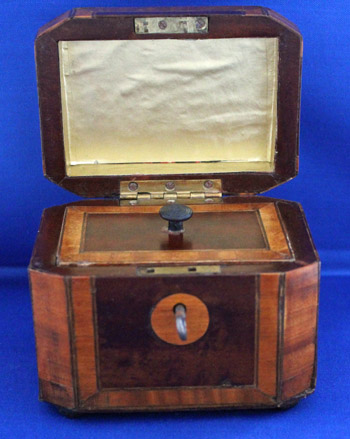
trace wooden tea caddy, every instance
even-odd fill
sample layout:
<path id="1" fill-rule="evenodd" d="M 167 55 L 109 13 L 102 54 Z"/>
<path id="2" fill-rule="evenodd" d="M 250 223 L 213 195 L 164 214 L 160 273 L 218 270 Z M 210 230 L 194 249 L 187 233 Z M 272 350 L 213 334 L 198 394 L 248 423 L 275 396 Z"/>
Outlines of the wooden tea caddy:
<path id="1" fill-rule="evenodd" d="M 134 410 L 176 410 L 222 408 L 259 408 L 288 407 L 314 391 L 316 376 L 316 338 L 320 263 L 300 204 L 256 195 L 297 176 L 302 39 L 297 27 L 276 13 L 261 7 L 217 7 L 209 8 L 131 9 L 74 9 L 41 28 L 35 41 L 44 168 L 46 178 L 83 197 L 98 198 L 45 209 L 29 269 L 32 296 L 41 400 L 53 403 L 68 413 Z M 163 218 L 172 220 L 173 233 L 158 213 L 163 205 Z M 180 207 L 189 206 L 194 214 L 182 228 L 181 221 L 192 214 Z"/>

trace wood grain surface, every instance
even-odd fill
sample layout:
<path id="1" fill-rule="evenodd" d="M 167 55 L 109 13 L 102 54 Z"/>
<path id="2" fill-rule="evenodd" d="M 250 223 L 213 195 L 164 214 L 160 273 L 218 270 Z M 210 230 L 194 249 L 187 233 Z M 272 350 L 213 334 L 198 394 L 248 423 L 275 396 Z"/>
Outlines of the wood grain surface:
<path id="1" fill-rule="evenodd" d="M 319 276 L 319 265 L 316 263 L 291 272 L 286 273 L 286 287 L 284 310 L 283 356 L 282 391 L 282 398 L 287 399 L 298 394 L 303 392 L 307 389 L 313 390 L 315 383 L 316 347 L 318 300 Z"/>
<path id="2" fill-rule="evenodd" d="M 161 276 L 150 278 L 137 277 L 133 279 L 96 278 L 95 282 L 100 384 L 102 389 L 126 387 L 166 387 L 189 386 L 253 385 L 255 380 L 255 318 L 257 281 L 255 276 L 247 276 L 223 277 L 218 275 L 194 276 Z M 195 296 L 204 303 L 210 316 L 208 331 L 193 344 L 175 345 L 164 342 L 152 331 L 151 316 L 153 310 L 161 300 L 173 294 L 186 294 Z"/>
<path id="3" fill-rule="evenodd" d="M 74 343 L 78 381 L 78 392 L 79 400 L 83 401 L 93 394 L 97 392 L 96 356 L 89 353 L 95 351 L 94 317 L 93 302 L 93 297 L 91 289 L 91 279 L 88 277 L 77 277 L 72 279 L 71 284 L 71 291 L 73 312 L 75 343 Z"/>
<path id="4" fill-rule="evenodd" d="M 276 406 L 295 397 L 312 392 L 315 381 L 315 355 L 318 283 L 318 264 L 313 264 L 287 273 L 283 282 L 284 275 L 266 273 L 258 275 L 225 277 L 220 275 L 195 277 L 189 282 L 185 275 L 178 278 L 164 276 L 156 279 L 132 278 L 127 282 L 123 279 L 112 278 L 96 279 L 94 286 L 89 277 L 76 277 L 71 280 L 68 297 L 63 277 L 31 272 L 35 326 L 38 349 L 38 367 L 42 399 L 56 404 L 81 410 L 168 410 L 213 407 L 245 407 Z M 194 293 L 207 305 L 210 317 L 209 332 L 192 344 L 177 347 L 152 337 L 151 314 L 160 297 L 167 297 L 167 289 Z"/>
<path id="5" fill-rule="evenodd" d="M 262 392 L 275 397 L 277 391 L 277 362 L 278 344 L 279 322 L 279 301 L 280 275 L 276 274 L 260 274 L 260 281 L 259 308 L 259 319 L 258 350 L 258 386 Z"/>
<path id="6" fill-rule="evenodd" d="M 119 388 L 108 389 L 102 388 L 96 394 L 92 394 L 80 407 L 84 410 L 155 410 L 184 409 L 206 407 L 239 407 L 270 406 L 277 405 L 276 397 L 277 367 L 278 320 L 279 302 L 279 276 L 269 274 L 260 276 L 259 309 L 253 313 L 254 317 L 259 316 L 257 320 L 258 326 L 253 337 L 255 347 L 254 362 L 258 361 L 254 367 L 255 384 L 241 387 L 231 386 L 227 380 L 220 386 L 205 386 L 187 387 L 181 386 L 169 387 L 170 381 L 167 388 L 144 388 L 140 387 L 131 389 Z M 159 361 L 155 367 L 156 373 L 166 377 L 164 373 L 168 370 L 169 376 L 179 373 L 179 367 L 173 364 L 172 358 L 169 358 L 169 351 L 163 350 L 164 357 L 170 359 L 168 365 L 165 369 Z M 112 289 L 113 283 L 102 282 L 99 287 L 108 294 L 114 296 L 119 289 Z M 215 373 L 215 364 L 209 361 L 202 361 L 202 367 L 210 373 Z M 215 352 L 220 362 L 225 361 L 226 353 L 216 348 Z M 93 358 L 96 351 L 90 346 L 87 350 L 87 355 Z M 133 374 L 137 373 L 136 365 L 124 363 L 123 367 L 132 367 Z M 140 332 L 139 338 L 142 345 L 146 342 L 145 335 Z M 193 361 L 188 366 L 186 361 L 183 361 L 184 368 L 193 367 Z M 127 288 L 131 296 L 129 300 L 133 303 L 132 288 Z M 105 319 L 106 315 L 100 307 L 102 313 L 98 320 Z M 248 290 L 239 288 L 241 294 L 246 295 Z M 135 347 L 128 345 L 130 352 L 135 352 Z M 202 349 L 198 345 L 196 349 L 201 356 Z M 253 289 L 254 302 L 258 290 Z M 132 313 L 139 323 L 140 319 L 137 314 Z M 237 280 L 235 276 L 230 283 L 235 284 Z M 115 347 L 116 351 L 123 355 L 123 351 Z M 227 301 L 226 308 L 234 305 Z M 183 349 L 187 346 L 180 346 L 176 349 Z M 120 316 L 125 313 L 123 306 Z M 143 357 L 143 367 L 145 367 L 145 357 Z M 115 368 L 115 374 L 119 375 L 119 371 Z M 113 284 L 118 284 L 116 279 Z M 112 339 L 116 339 L 115 334 Z M 231 362 L 231 367 L 235 365 Z M 200 286 L 197 290 L 201 290 Z"/>
<path id="7" fill-rule="evenodd" d="M 274 273 L 289 271 L 319 261 L 318 255 L 312 240 L 307 222 L 301 206 L 296 202 L 280 200 L 260 196 L 248 197 L 234 196 L 236 197 L 225 197 L 222 203 L 227 204 L 238 205 L 247 203 L 258 207 L 262 203 L 274 203 L 283 229 L 289 243 L 291 251 L 294 256 L 293 260 L 273 261 L 250 261 L 221 265 L 222 274 L 239 273 L 243 270 L 248 273 L 270 272 Z M 118 200 L 86 200 L 64 205 L 52 207 L 44 210 L 39 230 L 30 263 L 30 268 L 64 276 L 99 276 L 103 275 L 116 276 L 137 276 L 137 265 L 104 265 L 94 266 L 89 264 L 77 266 L 71 265 L 57 265 L 57 255 L 59 251 L 60 237 L 66 209 L 68 207 L 77 207 L 85 209 L 87 207 L 107 207 L 112 208 L 118 206 Z"/>
<path id="8" fill-rule="evenodd" d="M 66 209 L 62 239 L 57 257 L 59 265 L 75 264 L 86 265 L 161 263 L 173 262 L 180 263 L 230 262 L 235 261 L 259 261 L 294 260 L 274 204 L 270 203 L 253 204 L 249 203 L 240 204 L 218 204 L 192 205 L 193 218 L 187 222 L 182 247 L 173 249 L 166 240 L 167 234 L 162 231 L 162 223 L 167 224 L 159 218 L 159 206 L 121 206 L 109 207 L 99 206 L 71 207 Z M 87 251 L 87 239 L 98 239 L 87 236 L 86 227 L 86 215 L 101 215 L 99 238 L 98 243 Z M 118 234 L 118 216 L 123 223 L 123 215 L 127 215 L 128 234 Z M 217 217 L 221 214 L 232 215 L 216 226 Z M 251 224 L 243 213 L 256 215 Z M 119 240 L 123 243 L 111 247 L 109 241 Z M 112 226 L 108 218 L 111 214 L 114 218 Z M 108 227 L 117 229 L 108 234 Z M 199 227 L 201 234 L 195 233 Z M 233 225 L 237 230 L 233 231 Z"/>
<path id="9" fill-rule="evenodd" d="M 63 277 L 32 271 L 30 271 L 30 276 L 34 323 L 36 339 L 37 361 L 40 384 L 40 398 L 50 402 L 68 407 L 73 407 L 75 403 L 74 398 L 74 386 L 71 356 L 70 322 L 65 282 Z"/>

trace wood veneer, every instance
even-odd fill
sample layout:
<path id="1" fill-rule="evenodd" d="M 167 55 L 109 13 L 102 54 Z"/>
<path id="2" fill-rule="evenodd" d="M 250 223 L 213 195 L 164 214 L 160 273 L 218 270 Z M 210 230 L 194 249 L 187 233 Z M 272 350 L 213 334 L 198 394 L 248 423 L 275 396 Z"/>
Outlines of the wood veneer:
<path id="1" fill-rule="evenodd" d="M 57 404 L 70 408 L 75 406 L 74 392 L 73 369 L 71 358 L 70 331 L 70 324 L 68 316 L 68 298 L 64 278 L 56 275 L 52 275 L 36 272 L 32 272 L 30 277 L 32 293 L 32 299 L 36 340 L 37 360 L 40 383 L 40 398 L 45 399 L 54 398 Z"/>
<path id="2" fill-rule="evenodd" d="M 44 171 L 47 178 L 65 188 L 83 196 L 113 198 L 109 200 L 93 200 L 52 207 L 44 211 L 29 270 L 31 285 L 41 399 L 76 412 L 138 410 L 186 410 L 210 408 L 266 408 L 288 406 L 314 391 L 316 376 L 316 345 L 319 278 L 319 261 L 302 208 L 296 203 L 250 195 L 269 189 L 294 177 L 298 171 L 298 144 L 302 43 L 299 31 L 292 23 L 270 10 L 259 7 L 204 7 L 141 9 L 86 8 L 70 11 L 42 28 L 36 38 L 36 53 Z M 67 178 L 64 154 L 58 50 L 58 41 L 84 40 L 164 38 L 164 35 L 137 35 L 133 26 L 134 18 L 142 16 L 196 16 L 203 14 L 210 18 L 209 34 L 197 34 L 198 38 L 279 38 L 278 102 L 276 155 L 273 172 L 220 174 L 166 175 L 136 175 Z M 249 222 L 259 214 L 259 227 L 250 223 L 248 234 L 240 233 L 233 244 L 234 233 L 230 232 L 230 243 L 196 240 L 195 248 L 182 251 L 154 240 L 153 230 L 144 230 L 144 244 L 136 232 L 131 246 L 125 235 L 120 248 L 113 247 L 86 222 L 87 215 L 127 215 L 140 218 L 158 214 L 159 206 L 119 206 L 120 182 L 132 180 L 192 180 L 221 179 L 224 197 L 221 203 L 209 205 L 192 205 L 197 214 L 212 215 L 235 213 L 244 231 L 244 213 L 249 212 Z M 191 343 L 180 345 L 165 343 L 152 329 L 152 312 L 159 303 L 174 294 L 190 295 L 203 302 L 208 309 L 209 323 L 206 332 Z M 172 267 L 187 267 L 198 264 L 215 265 L 213 272 L 171 271 Z M 216 226 L 208 220 L 205 226 L 211 234 Z M 189 34 L 176 34 L 170 38 L 194 38 Z M 163 266 L 163 271 L 146 269 Z"/>
<path id="3" fill-rule="evenodd" d="M 193 261 L 197 263 L 213 262 L 293 260 L 293 256 L 287 242 L 275 205 L 271 203 L 263 203 L 257 204 L 244 203 L 240 204 L 220 204 L 192 205 L 193 217 L 186 225 L 183 243 L 173 248 L 162 228 L 166 223 L 159 219 L 159 206 L 138 206 L 104 207 L 100 206 L 70 207 L 66 210 L 62 239 L 57 257 L 58 265 L 83 265 L 120 264 L 165 263 L 169 262 L 186 263 Z M 86 228 L 91 215 L 101 216 L 98 226 L 100 230 Z M 228 215 L 220 222 L 220 214 Z M 123 225 L 125 233 L 121 233 Z"/>
<path id="4" fill-rule="evenodd" d="M 232 309 L 232 296 L 243 301 L 248 289 L 237 281 L 243 279 L 246 286 L 254 284 L 254 279 L 258 280 L 257 289 L 252 289 L 256 329 L 253 333 L 254 356 L 254 378 L 251 384 L 237 387 L 234 383 L 225 380 L 219 385 L 202 385 L 198 382 L 196 386 L 169 385 L 167 373 L 180 373 L 171 360 L 149 377 L 144 363 L 138 367 L 130 363 L 121 363 L 119 372 L 115 367 L 109 379 L 117 380 L 119 387 L 111 387 L 101 366 L 101 340 L 104 345 L 114 352 L 120 360 L 118 353 L 130 353 L 134 359 L 136 337 L 131 337 L 124 346 L 124 350 L 108 344 L 105 335 L 115 342 L 118 338 L 117 334 L 108 335 L 108 326 L 116 322 L 113 312 L 109 320 L 107 312 L 95 305 L 95 301 L 100 292 L 108 310 L 114 297 L 118 297 L 119 304 L 124 304 L 119 315 L 130 312 L 129 324 L 131 329 L 133 317 L 140 331 L 138 335 L 141 345 L 148 330 L 152 332 L 151 328 L 144 327 L 134 305 L 128 308 L 130 290 L 144 287 L 146 279 L 151 287 L 154 279 L 136 278 L 130 277 L 127 284 L 123 278 L 102 278 L 92 283 L 90 277 L 76 277 L 65 283 L 64 301 L 56 301 L 54 310 L 45 308 L 46 316 L 44 324 L 37 317 L 43 307 L 34 301 L 36 326 L 44 325 L 40 330 L 36 329 L 37 345 L 42 346 L 49 345 L 56 357 L 67 366 L 60 368 L 62 376 L 58 380 L 49 361 L 39 368 L 42 399 L 80 411 L 101 410 L 159 410 L 219 407 L 241 407 L 278 406 L 312 392 L 315 384 L 315 372 L 314 363 L 316 335 L 316 323 L 315 318 L 318 293 L 318 262 L 284 274 L 272 273 L 226 277 L 227 285 L 236 285 L 237 294 L 229 288 L 226 298 L 216 297 L 228 309 Z M 212 301 L 215 296 L 201 287 L 207 283 L 205 278 L 192 277 L 193 282 L 189 281 L 189 275 L 175 279 L 164 276 L 158 280 L 159 294 L 164 291 L 163 281 L 173 285 L 182 282 L 186 289 L 204 294 Z M 48 287 L 58 276 L 33 271 L 31 276 L 35 297 L 40 296 L 46 300 Z M 146 386 L 125 388 L 121 383 L 123 379 L 135 379 L 136 370 Z M 53 317 L 59 315 L 65 317 L 55 321 L 58 337 L 63 340 L 63 344 L 52 344 L 52 333 Z M 110 358 L 105 358 L 102 367 L 114 368 Z M 225 356 L 218 346 L 214 351 L 222 362 Z M 155 386 L 160 374 L 168 385 Z M 211 370 L 210 362 L 202 362 L 203 371 Z M 122 284 L 124 288 L 126 303 L 119 295 Z M 124 367 L 133 371 L 124 378 L 122 372 Z M 193 370 L 194 362 L 184 361 L 184 365 Z M 44 358 L 43 351 L 38 350 L 38 359 Z M 68 339 L 75 341 L 70 352 Z M 225 279 L 213 277 L 214 284 Z M 60 381 L 58 393 L 54 381 Z M 246 374 L 245 366 L 237 370 Z M 294 316 L 302 314 L 295 324 Z M 308 325 L 300 327 L 300 323 L 309 321 Z M 148 294 L 137 299 L 142 302 Z M 217 330 L 219 325 L 211 323 Z M 138 346 L 136 351 L 142 350 L 142 346 Z M 309 304 L 303 312 L 303 305 Z M 181 350 L 187 346 L 178 346 Z M 64 351 L 57 351 L 58 346 Z M 61 394 L 64 388 L 64 399 Z M 205 344 L 205 335 L 202 339 Z"/>

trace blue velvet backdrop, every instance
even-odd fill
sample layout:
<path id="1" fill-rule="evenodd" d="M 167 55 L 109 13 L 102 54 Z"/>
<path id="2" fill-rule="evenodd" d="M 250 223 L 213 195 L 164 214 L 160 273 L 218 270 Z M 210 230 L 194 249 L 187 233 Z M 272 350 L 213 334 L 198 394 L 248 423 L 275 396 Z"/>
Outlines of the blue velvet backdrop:
<path id="1" fill-rule="evenodd" d="M 34 35 L 40 26 L 68 9 L 81 6 L 138 6 L 251 4 L 250 1 L 229 2 L 221 1 L 140 1 L 1 0 L 0 31 L 0 101 L 1 206 L 0 225 L 0 318 L 0 329 L 3 335 L 0 346 L 0 437 L 36 438 L 111 437 L 153 437 L 250 438 L 261 437 L 272 438 L 284 436 L 310 438 L 345 438 L 350 436 L 349 385 L 349 356 L 348 317 L 350 309 L 349 290 L 350 247 L 348 194 L 350 179 L 347 151 L 350 137 L 349 111 L 350 95 L 349 79 L 350 69 L 350 7 L 348 0 L 327 2 L 298 0 L 281 2 L 266 0 L 263 5 L 276 10 L 298 25 L 304 37 L 304 59 L 302 96 L 300 174 L 296 179 L 272 191 L 268 195 L 302 202 L 316 243 L 324 263 L 321 293 L 319 352 L 319 379 L 317 393 L 288 413 L 236 413 L 100 416 L 73 422 L 61 418 L 50 408 L 38 402 L 34 345 L 28 288 L 23 267 L 28 263 L 42 211 L 46 207 L 76 200 L 75 196 L 52 184 L 42 177 L 40 139 L 33 46 Z"/>

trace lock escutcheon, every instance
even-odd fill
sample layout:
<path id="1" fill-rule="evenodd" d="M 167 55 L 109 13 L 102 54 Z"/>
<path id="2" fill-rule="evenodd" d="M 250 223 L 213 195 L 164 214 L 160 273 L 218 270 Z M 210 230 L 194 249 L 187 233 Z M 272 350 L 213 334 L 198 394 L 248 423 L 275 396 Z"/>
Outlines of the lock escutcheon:
<path id="1" fill-rule="evenodd" d="M 158 302 L 154 308 L 151 317 L 151 326 L 156 335 L 162 340 L 168 343 L 176 345 L 184 345 L 192 343 L 204 336 L 207 331 L 209 324 L 209 313 L 207 307 L 203 301 L 197 297 L 193 295 L 182 293 L 167 296 Z"/>

